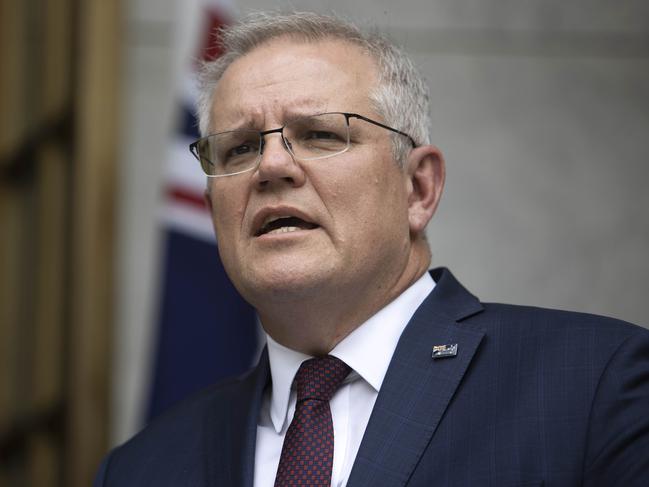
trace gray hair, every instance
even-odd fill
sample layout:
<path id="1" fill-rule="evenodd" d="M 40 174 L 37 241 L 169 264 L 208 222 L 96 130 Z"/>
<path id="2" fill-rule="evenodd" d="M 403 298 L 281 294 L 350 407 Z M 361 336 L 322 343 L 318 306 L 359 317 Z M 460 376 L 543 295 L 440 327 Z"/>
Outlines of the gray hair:
<path id="1" fill-rule="evenodd" d="M 399 48 L 377 32 L 364 32 L 351 22 L 333 16 L 301 12 L 287 14 L 256 12 L 242 19 L 236 24 L 222 28 L 217 33 L 223 54 L 215 60 L 203 63 L 199 73 L 198 115 L 200 132 L 204 135 L 208 134 L 211 126 L 210 115 L 214 90 L 225 71 L 232 63 L 257 47 L 274 39 L 287 36 L 311 42 L 332 39 L 344 41 L 358 46 L 375 60 L 378 68 L 378 85 L 369 95 L 373 107 L 384 119 L 386 124 L 409 134 L 418 145 L 428 144 L 430 139 L 429 95 L 427 85 L 409 57 Z M 401 136 L 393 133 L 393 150 L 395 159 L 402 165 L 411 148 L 409 141 Z"/>

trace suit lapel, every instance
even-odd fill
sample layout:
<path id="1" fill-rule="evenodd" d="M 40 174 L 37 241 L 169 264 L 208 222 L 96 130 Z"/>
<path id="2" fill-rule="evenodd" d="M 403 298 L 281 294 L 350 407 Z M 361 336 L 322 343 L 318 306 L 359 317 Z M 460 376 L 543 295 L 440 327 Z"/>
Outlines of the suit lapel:
<path id="1" fill-rule="evenodd" d="M 263 350 L 258 366 L 237 384 L 224 388 L 226 396 L 220 395 L 207 410 L 205 440 L 207 454 L 206 463 L 207 487 L 227 485 L 234 487 L 253 487 L 256 432 L 259 412 L 264 391 L 269 379 L 269 370 L 267 350 Z"/>
<path id="2" fill-rule="evenodd" d="M 448 405 L 463 377 L 484 335 L 483 331 L 457 322 L 462 319 L 481 311 L 482 307 L 476 298 L 463 288 L 446 269 L 432 271 L 437 287 L 418 309 L 401 336 L 378 396 L 347 485 L 351 487 L 372 486 L 398 486 L 405 485 L 436 429 Z M 433 345 L 458 344 L 457 356 L 435 359 L 431 358 Z"/>

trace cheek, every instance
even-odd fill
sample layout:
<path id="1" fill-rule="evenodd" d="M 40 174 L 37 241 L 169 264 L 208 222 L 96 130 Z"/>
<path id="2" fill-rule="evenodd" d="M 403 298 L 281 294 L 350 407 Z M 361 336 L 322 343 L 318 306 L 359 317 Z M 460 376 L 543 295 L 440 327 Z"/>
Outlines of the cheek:
<path id="1" fill-rule="evenodd" d="M 376 238 L 380 238 L 384 240 L 390 240 L 396 245 L 401 246 L 409 240 L 410 233 L 409 228 L 407 194 L 404 185 L 399 183 L 403 180 L 400 172 L 396 174 L 391 174 L 392 180 L 382 179 L 378 182 L 374 183 L 374 188 L 370 193 L 374 195 L 374 199 L 368 204 L 373 205 L 374 218 L 373 223 L 375 227 L 373 230 Z"/>
<path id="2" fill-rule="evenodd" d="M 235 285 L 239 280 L 241 269 L 240 263 L 247 260 L 243 256 L 244 249 L 241 243 L 241 212 L 237 212 L 234 206 L 227 204 L 214 206 L 212 218 L 214 225 L 220 259 L 229 277 Z"/>
<path id="3" fill-rule="evenodd" d="M 327 189 L 319 194 L 335 218 L 362 224 L 370 223 L 380 227 L 389 220 L 397 218 L 407 224 L 407 192 L 403 173 L 392 159 L 373 151 L 368 151 L 365 155 L 355 154 L 355 158 L 341 159 L 335 164 L 320 182 L 316 176 L 313 180 L 316 187 Z"/>
<path id="4" fill-rule="evenodd" d="M 212 214 L 212 218 L 217 236 L 217 241 L 230 242 L 238 238 L 239 232 L 241 228 L 244 214 L 243 207 L 243 202 L 237 200 L 233 198 L 215 198 L 213 201 Z"/>
<path id="5" fill-rule="evenodd" d="M 390 240 L 394 241 L 407 239 L 409 234 L 408 209 L 405 190 L 395 183 L 393 179 L 391 184 L 385 177 L 377 176 L 365 180 L 352 191 L 344 191 L 347 186 L 339 185 L 336 193 L 338 197 L 332 199 L 335 203 L 332 207 L 335 221 L 339 231 L 344 233 L 343 238 L 353 240 L 360 246 L 366 247 L 369 241 L 373 245 Z"/>

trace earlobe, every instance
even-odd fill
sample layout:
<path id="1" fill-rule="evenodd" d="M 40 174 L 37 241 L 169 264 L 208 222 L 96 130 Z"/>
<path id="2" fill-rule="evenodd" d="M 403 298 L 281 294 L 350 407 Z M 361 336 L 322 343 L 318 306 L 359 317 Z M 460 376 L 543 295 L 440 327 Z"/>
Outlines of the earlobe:
<path id="1" fill-rule="evenodd" d="M 414 234 L 422 233 L 435 212 L 441 198 L 445 180 L 445 164 L 443 156 L 437 147 L 430 145 L 424 145 L 412 150 L 406 162 L 406 172 L 408 179 L 408 208 L 410 231 Z"/>

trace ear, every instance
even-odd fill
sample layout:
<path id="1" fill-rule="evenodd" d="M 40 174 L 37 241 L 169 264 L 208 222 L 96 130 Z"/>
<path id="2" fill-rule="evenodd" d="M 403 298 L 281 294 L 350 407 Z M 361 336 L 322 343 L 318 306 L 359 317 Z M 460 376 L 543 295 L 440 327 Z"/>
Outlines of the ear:
<path id="1" fill-rule="evenodd" d="M 411 234 L 421 234 L 434 214 L 441 198 L 445 180 L 445 164 L 443 156 L 437 147 L 430 145 L 425 145 L 413 149 L 407 158 L 405 170 L 407 180 L 408 196 L 408 215 Z"/>

